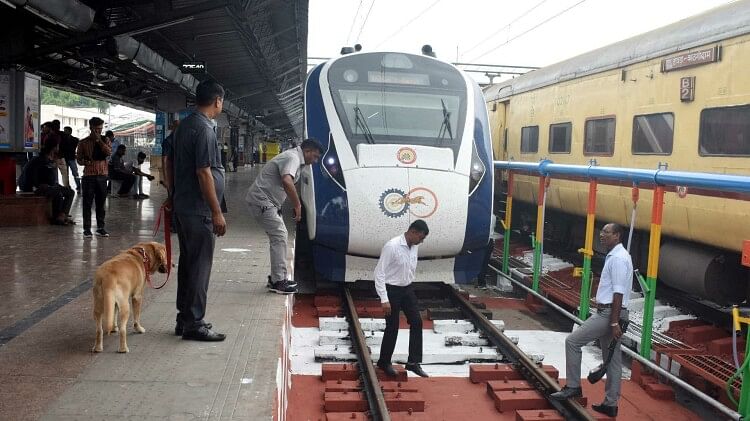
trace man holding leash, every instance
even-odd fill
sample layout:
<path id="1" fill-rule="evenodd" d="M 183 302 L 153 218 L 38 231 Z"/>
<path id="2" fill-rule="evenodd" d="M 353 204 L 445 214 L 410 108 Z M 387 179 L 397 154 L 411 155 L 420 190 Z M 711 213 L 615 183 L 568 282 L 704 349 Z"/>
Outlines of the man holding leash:
<path id="1" fill-rule="evenodd" d="M 220 206 L 224 193 L 224 169 L 221 163 L 220 149 L 212 122 L 222 111 L 224 94 L 223 87 L 211 79 L 200 83 L 196 89 L 196 110 L 182 122 L 176 132 L 169 152 L 171 156 L 167 161 L 172 167 L 165 170 L 167 177 L 165 182 L 169 195 L 165 206 L 173 205 L 180 248 L 178 275 L 177 304 L 178 316 L 174 333 L 187 340 L 210 341 L 224 341 L 225 335 L 211 330 L 212 325 L 204 320 L 206 309 L 207 291 L 211 272 L 216 236 L 223 236 L 226 231 L 226 222 Z"/>
<path id="2" fill-rule="evenodd" d="M 566 362 L 567 384 L 562 390 L 551 395 L 552 399 L 563 400 L 582 396 L 580 381 L 582 346 L 598 338 L 603 354 L 603 359 L 607 361 L 607 354 L 611 341 L 619 341 L 623 333 L 619 321 L 628 319 L 628 307 L 633 277 L 633 269 L 631 257 L 621 243 L 625 231 L 621 226 L 611 223 L 604 226 L 600 233 L 600 242 L 608 252 L 605 261 L 596 295 L 597 311 L 576 330 L 566 338 Z M 615 418 L 618 411 L 617 403 L 619 399 L 622 374 L 622 360 L 619 342 L 613 349 L 613 354 L 606 372 L 607 378 L 605 388 L 606 392 L 604 402 L 592 405 L 593 410 Z"/>

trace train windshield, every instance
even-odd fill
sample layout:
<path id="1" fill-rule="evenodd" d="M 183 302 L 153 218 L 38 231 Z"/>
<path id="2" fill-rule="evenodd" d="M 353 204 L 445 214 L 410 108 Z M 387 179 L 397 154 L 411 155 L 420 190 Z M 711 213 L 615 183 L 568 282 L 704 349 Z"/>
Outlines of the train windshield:
<path id="1" fill-rule="evenodd" d="M 372 53 L 343 58 L 334 63 L 329 70 L 329 81 L 336 110 L 355 154 L 359 143 L 382 144 L 386 143 L 412 144 L 451 148 L 457 153 L 463 131 L 466 111 L 466 84 L 460 73 L 451 66 L 425 57 L 391 53 Z"/>

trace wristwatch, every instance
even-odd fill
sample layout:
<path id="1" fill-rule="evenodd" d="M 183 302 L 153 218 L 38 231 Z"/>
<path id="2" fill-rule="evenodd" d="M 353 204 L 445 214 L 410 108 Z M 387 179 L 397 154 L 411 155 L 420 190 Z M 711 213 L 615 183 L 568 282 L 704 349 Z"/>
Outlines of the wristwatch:
<path id="1" fill-rule="evenodd" d="M 620 325 L 617 323 L 614 323 L 610 324 L 610 327 L 614 327 Z"/>

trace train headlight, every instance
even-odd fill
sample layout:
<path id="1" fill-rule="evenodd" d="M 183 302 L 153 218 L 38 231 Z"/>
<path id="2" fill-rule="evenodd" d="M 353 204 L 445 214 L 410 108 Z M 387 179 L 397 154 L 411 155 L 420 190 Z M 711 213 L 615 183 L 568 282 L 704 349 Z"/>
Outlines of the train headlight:
<path id="1" fill-rule="evenodd" d="M 321 161 L 323 173 L 332 179 L 342 190 L 346 190 L 346 186 L 342 170 L 336 150 L 334 140 L 331 134 L 329 140 L 328 149 L 323 156 Z"/>
<path id="2" fill-rule="evenodd" d="M 486 172 L 486 168 L 485 165 L 480 158 L 477 150 L 475 140 L 472 143 L 472 156 L 471 165 L 469 171 L 469 195 L 472 195 L 479 185 Z"/>

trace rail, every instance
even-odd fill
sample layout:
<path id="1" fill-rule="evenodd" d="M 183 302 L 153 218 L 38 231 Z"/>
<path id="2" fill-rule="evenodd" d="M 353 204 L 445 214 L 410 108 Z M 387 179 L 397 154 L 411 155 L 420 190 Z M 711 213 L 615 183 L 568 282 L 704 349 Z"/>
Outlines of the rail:
<path id="1" fill-rule="evenodd" d="M 375 371 L 367 344 L 360 324 L 358 315 L 350 292 L 348 286 L 343 287 L 343 294 L 345 303 L 344 308 L 346 316 L 349 321 L 349 327 L 353 348 L 357 358 L 363 386 L 370 410 L 373 421 L 390 421 L 390 416 L 387 407 L 386 402 Z"/>
<path id="2" fill-rule="evenodd" d="M 487 337 L 520 371 L 529 382 L 540 387 L 549 403 L 567 420 L 591 420 L 595 419 L 586 409 L 573 399 L 559 401 L 552 399 L 549 395 L 562 389 L 557 382 L 553 379 L 540 367 L 483 315 L 464 297 L 459 294 L 455 289 L 448 285 L 443 285 L 444 289 L 454 302 L 458 304 L 463 312 L 471 317 L 476 325 Z"/>
<path id="3" fill-rule="evenodd" d="M 639 354 L 626 347 L 621 347 L 622 351 L 633 359 L 638 361 L 657 373 L 712 407 L 720 412 L 732 420 L 743 420 L 741 414 L 724 405 L 720 402 L 712 398 L 673 374 L 665 370 L 658 365 L 643 357 Z M 512 277 L 505 274 L 499 269 L 489 264 L 489 268 L 521 288 L 543 301 L 549 306 L 556 310 L 569 319 L 580 325 L 583 321 L 556 304 L 544 296 L 538 293 Z"/>

